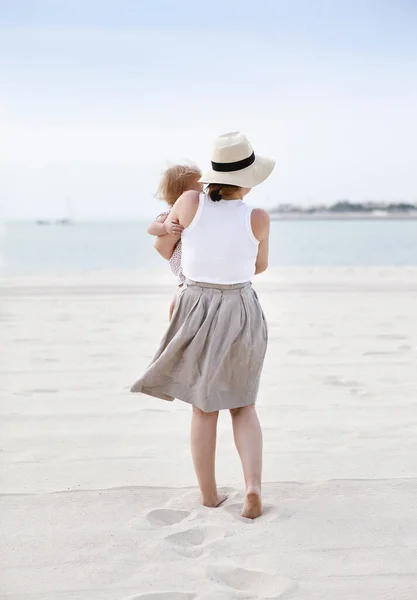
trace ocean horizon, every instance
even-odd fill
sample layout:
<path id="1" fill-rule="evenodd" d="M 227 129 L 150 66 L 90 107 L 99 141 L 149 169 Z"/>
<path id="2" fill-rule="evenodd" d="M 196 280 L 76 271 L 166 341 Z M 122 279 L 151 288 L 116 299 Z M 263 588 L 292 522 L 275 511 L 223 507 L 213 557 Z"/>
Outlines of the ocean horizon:
<path id="1" fill-rule="evenodd" d="M 167 267 L 166 263 L 153 248 L 153 241 L 146 231 L 148 221 L 121 220 L 117 221 L 78 221 L 65 224 L 54 222 L 44 226 L 28 221 L 11 221 L 0 224 L 0 272 L 5 275 L 38 273 L 105 270 L 156 269 Z M 270 266 L 417 266 L 417 221 L 413 220 L 302 220 L 284 220 L 271 221 Z"/>

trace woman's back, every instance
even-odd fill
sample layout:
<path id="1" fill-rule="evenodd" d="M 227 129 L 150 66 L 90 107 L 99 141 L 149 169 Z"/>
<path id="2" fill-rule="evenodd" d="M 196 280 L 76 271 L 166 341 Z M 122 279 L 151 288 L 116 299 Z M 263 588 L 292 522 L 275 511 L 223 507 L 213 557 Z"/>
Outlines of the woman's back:
<path id="1" fill-rule="evenodd" d="M 185 276 L 189 279 L 202 282 L 224 284 L 235 284 L 250 281 L 254 275 L 259 243 L 253 234 L 251 224 L 251 209 L 241 200 L 223 200 L 214 203 L 206 194 L 200 194 L 199 205 L 193 221 L 182 233 L 182 268 Z"/>

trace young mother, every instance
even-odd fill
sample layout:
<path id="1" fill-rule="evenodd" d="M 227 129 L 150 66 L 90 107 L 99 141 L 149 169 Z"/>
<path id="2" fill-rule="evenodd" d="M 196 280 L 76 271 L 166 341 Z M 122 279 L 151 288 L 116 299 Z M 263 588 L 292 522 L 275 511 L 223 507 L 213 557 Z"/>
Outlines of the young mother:
<path id="1" fill-rule="evenodd" d="M 131 391 L 140 392 L 166 400 L 177 398 L 193 405 L 191 448 L 203 506 L 218 507 L 227 496 L 217 491 L 215 475 L 215 456 L 217 423 L 219 410 L 228 409 L 231 413 L 235 443 L 242 463 L 246 486 L 246 494 L 242 516 L 256 519 L 261 513 L 262 434 L 255 407 L 260 377 L 267 345 L 267 325 L 259 302 L 250 282 L 254 275 L 266 270 L 268 262 L 269 216 L 264 210 L 248 208 L 244 201 L 251 188 L 263 182 L 271 173 L 275 164 L 273 160 L 255 155 L 247 138 L 242 133 L 229 133 L 216 138 L 212 156 L 212 168 L 203 175 L 200 181 L 207 184 L 206 194 L 190 191 L 185 192 L 174 205 L 169 218 L 182 226 L 182 269 L 187 281 L 178 297 L 174 313 L 167 332 L 153 361 L 143 376 L 132 386 Z M 174 236 L 158 237 L 155 246 L 164 258 L 169 259 L 179 238 Z"/>

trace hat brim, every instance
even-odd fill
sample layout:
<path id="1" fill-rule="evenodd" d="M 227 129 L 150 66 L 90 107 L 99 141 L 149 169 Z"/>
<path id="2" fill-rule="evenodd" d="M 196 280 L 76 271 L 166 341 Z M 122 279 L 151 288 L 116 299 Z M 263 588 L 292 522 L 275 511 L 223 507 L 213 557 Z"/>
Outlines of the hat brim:
<path id="1" fill-rule="evenodd" d="M 251 188 L 257 186 L 267 179 L 272 172 L 275 166 L 275 160 L 266 157 L 256 156 L 253 164 L 246 168 L 238 171 L 226 172 L 220 172 L 212 170 L 213 169 L 205 171 L 199 181 L 199 182 L 207 184 L 212 183 L 234 185 L 240 187 Z"/>

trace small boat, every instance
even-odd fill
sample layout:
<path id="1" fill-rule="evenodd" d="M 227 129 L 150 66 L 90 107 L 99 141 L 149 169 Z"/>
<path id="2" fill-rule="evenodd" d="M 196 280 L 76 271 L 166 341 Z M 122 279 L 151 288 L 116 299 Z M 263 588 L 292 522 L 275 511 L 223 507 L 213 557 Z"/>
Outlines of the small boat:
<path id="1" fill-rule="evenodd" d="M 66 200 L 65 205 L 66 203 L 66 208 L 65 212 L 66 216 L 60 218 L 55 220 L 55 224 L 65 226 L 72 225 L 73 223 L 70 217 L 71 212 L 71 202 L 69 197 L 67 197 Z"/>

